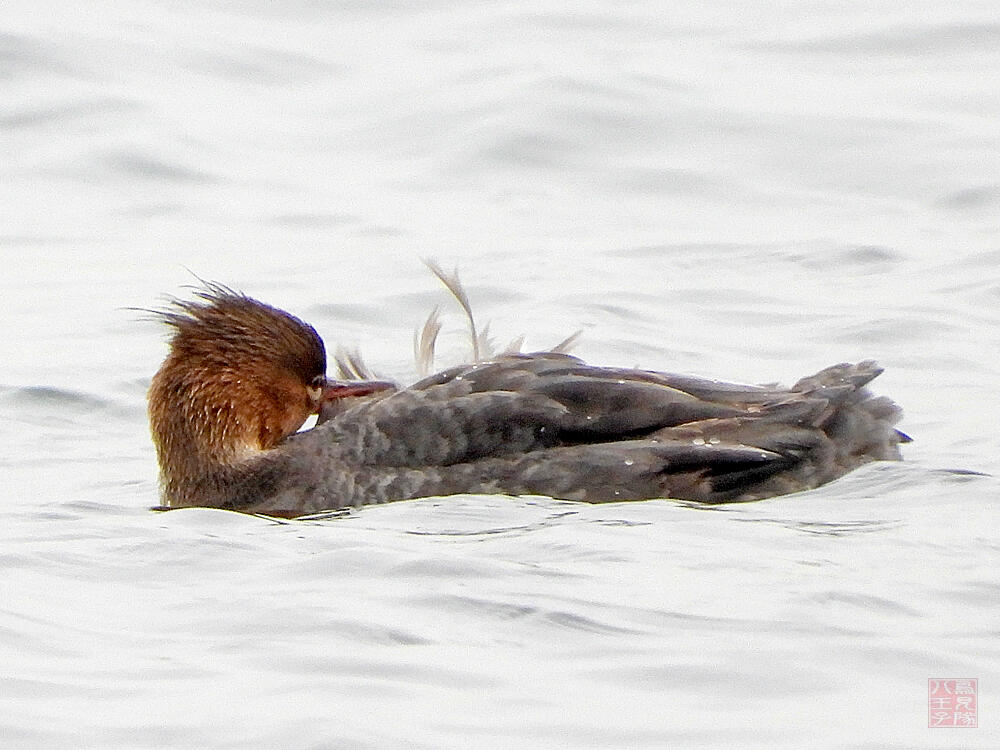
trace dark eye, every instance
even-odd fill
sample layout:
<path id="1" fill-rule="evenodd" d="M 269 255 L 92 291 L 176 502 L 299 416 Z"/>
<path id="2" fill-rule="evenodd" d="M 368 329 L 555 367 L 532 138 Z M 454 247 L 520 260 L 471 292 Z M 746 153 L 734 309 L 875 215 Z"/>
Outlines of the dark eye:
<path id="1" fill-rule="evenodd" d="M 326 378 L 322 375 L 318 375 L 311 380 L 306 390 L 310 401 L 314 406 L 321 402 L 327 382 Z"/>

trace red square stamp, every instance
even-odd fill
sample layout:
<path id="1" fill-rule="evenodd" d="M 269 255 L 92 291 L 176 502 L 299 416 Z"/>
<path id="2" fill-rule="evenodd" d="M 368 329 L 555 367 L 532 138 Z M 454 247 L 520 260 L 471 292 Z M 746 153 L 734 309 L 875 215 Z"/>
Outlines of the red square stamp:
<path id="1" fill-rule="evenodd" d="M 978 678 L 930 678 L 928 682 L 928 727 L 962 727 L 971 728 L 978 727 Z"/>

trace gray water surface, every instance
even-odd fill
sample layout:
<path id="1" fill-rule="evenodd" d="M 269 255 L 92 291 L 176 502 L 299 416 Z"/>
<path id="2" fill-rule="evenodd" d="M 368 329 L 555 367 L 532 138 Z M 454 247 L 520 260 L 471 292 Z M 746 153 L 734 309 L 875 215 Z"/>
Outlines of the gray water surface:
<path id="1" fill-rule="evenodd" d="M 997 501 L 1000 497 L 1000 311 L 1000 11 L 994 2 L 503 2 L 48 2 L 8 0 L 0 12 L 0 301 L 0 479 L 0 744 L 5 748 L 994 748 L 1000 746 Z M 145 423 L 145 390 L 165 352 L 163 331 L 129 308 L 155 306 L 199 276 L 232 285 L 310 321 L 333 348 L 356 345 L 383 376 L 413 380 L 412 333 L 436 304 L 446 313 L 439 364 L 462 362 L 469 352 L 461 316 L 420 258 L 459 267 L 477 312 L 500 344 L 526 333 L 528 349 L 550 346 L 582 328 L 576 353 L 594 363 L 650 367 L 749 382 L 791 381 L 831 363 L 876 357 L 887 369 L 874 385 L 905 407 L 906 462 L 871 465 L 814 492 L 712 510 L 668 500 L 597 507 L 532 498 L 462 496 L 368 508 L 341 518 L 287 523 L 200 508 L 157 514 L 156 466 Z M 978 729 L 927 729 L 927 678 L 978 677 L 981 704 Z"/>

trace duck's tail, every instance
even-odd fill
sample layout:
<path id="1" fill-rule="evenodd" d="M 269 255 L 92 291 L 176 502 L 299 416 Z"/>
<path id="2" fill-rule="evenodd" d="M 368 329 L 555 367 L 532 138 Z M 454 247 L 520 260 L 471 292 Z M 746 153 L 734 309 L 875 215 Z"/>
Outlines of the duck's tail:
<path id="1" fill-rule="evenodd" d="M 865 387 L 884 370 L 873 361 L 868 360 L 855 364 L 845 363 L 834 365 L 801 380 L 793 386 L 792 390 L 827 402 L 827 406 L 813 424 L 823 431 L 836 447 L 836 463 L 845 471 L 870 460 L 900 460 L 899 444 L 912 441 L 909 436 L 894 427 L 902 416 L 902 409 L 888 397 L 874 395 Z"/>
<path id="2" fill-rule="evenodd" d="M 750 467 L 753 476 L 730 471 L 724 466 L 708 476 L 709 491 L 694 499 L 710 502 L 745 501 L 817 487 L 871 461 L 901 459 L 899 444 L 911 441 L 910 437 L 895 428 L 903 412 L 890 398 L 872 395 L 866 386 L 883 371 L 874 361 L 865 361 L 857 364 L 838 364 L 802 379 L 777 399 L 759 405 L 755 416 L 702 421 L 660 431 L 662 437 L 696 439 L 707 436 L 721 445 L 754 446 L 781 458 Z"/>

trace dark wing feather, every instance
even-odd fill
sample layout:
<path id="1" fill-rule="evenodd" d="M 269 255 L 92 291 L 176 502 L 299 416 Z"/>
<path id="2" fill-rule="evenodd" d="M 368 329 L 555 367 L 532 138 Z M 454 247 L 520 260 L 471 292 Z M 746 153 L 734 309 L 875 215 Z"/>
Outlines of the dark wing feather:
<path id="1" fill-rule="evenodd" d="M 788 392 L 764 391 L 747 385 L 753 397 L 742 398 L 738 386 L 689 378 L 684 383 L 704 396 L 714 388 L 723 396 L 717 402 L 670 386 L 660 374 L 636 370 L 589 367 L 574 357 L 553 352 L 528 355 L 509 355 L 492 362 L 453 368 L 422 380 L 411 387 L 349 410 L 328 424 L 346 445 L 354 445 L 353 458 L 365 464 L 403 466 L 449 465 L 494 456 L 509 456 L 551 447 L 591 443 L 609 443 L 641 437 L 675 425 L 746 416 L 752 408 L 756 414 L 813 414 L 817 407 L 813 402 L 783 403 L 778 397 L 788 398 Z"/>

